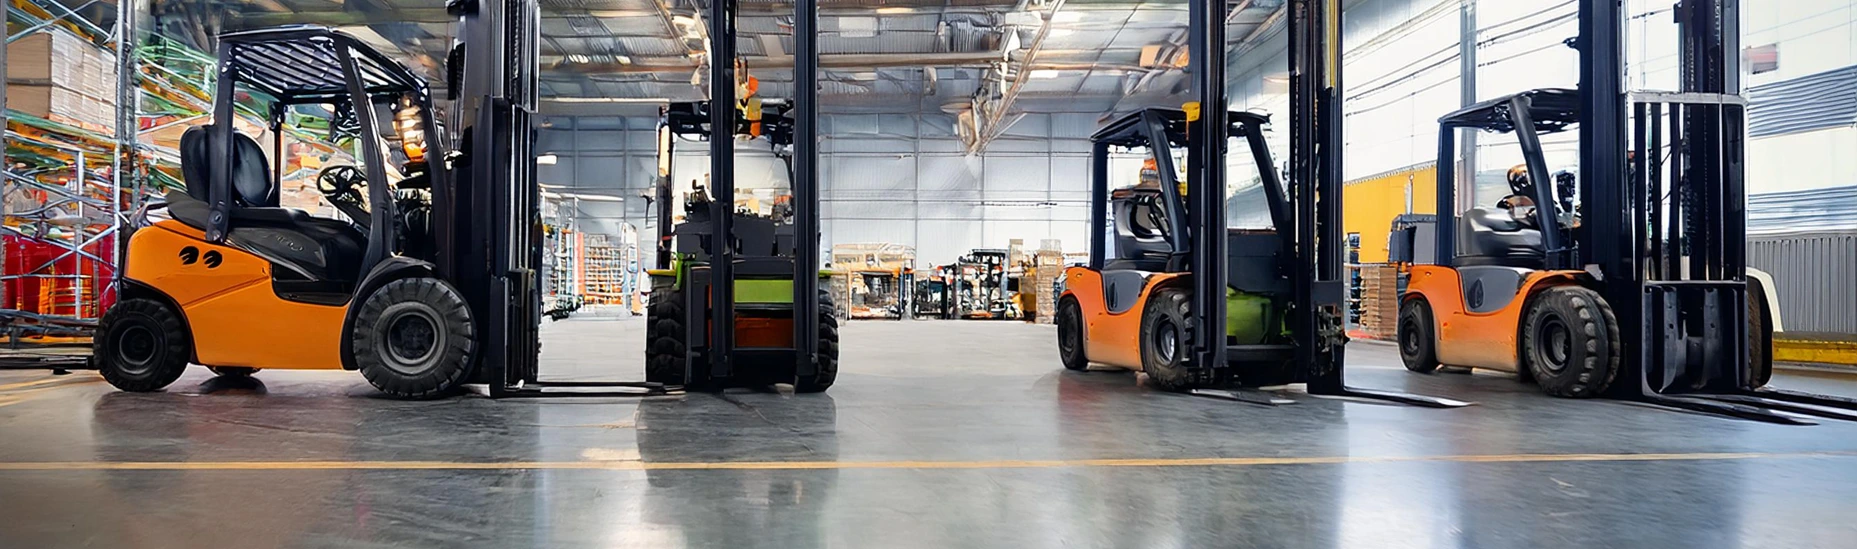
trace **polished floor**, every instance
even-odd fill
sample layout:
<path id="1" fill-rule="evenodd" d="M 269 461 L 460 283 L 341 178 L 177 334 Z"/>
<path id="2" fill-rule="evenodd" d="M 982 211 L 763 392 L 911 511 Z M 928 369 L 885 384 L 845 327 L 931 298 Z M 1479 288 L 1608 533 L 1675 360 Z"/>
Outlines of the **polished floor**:
<path id="1" fill-rule="evenodd" d="M 872 321 L 844 329 L 844 375 L 826 396 L 746 391 L 639 399 L 394 401 L 377 398 L 358 374 L 261 371 L 256 384 L 225 383 L 193 371 L 163 394 L 116 393 L 92 374 L 0 373 L 0 547 L 713 547 L 746 548 L 864 547 L 1397 548 L 1407 547 L 1846 548 L 1858 544 L 1858 432 L 1851 423 L 1777 426 L 1612 402 L 1555 400 L 1500 375 L 1409 375 L 1388 346 L 1351 345 L 1350 378 L 1354 384 L 1461 398 L 1479 405 L 1453 411 L 1309 398 L 1277 408 L 1159 393 L 1123 372 L 1064 372 L 1056 363 L 1052 328 L 1014 323 Z M 547 325 L 544 367 L 564 378 L 640 378 L 643 322 L 588 318 Z M 1783 376 L 1781 385 L 1850 395 L 1852 378 Z"/>

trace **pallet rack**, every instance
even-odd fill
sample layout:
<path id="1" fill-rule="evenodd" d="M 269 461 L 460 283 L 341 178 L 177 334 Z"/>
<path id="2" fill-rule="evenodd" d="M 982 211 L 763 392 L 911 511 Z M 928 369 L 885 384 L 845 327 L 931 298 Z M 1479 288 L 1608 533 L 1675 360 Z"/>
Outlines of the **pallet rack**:
<path id="1" fill-rule="evenodd" d="M 69 365 L 82 357 L 59 347 L 84 344 L 101 311 L 114 299 L 109 287 L 119 255 L 117 238 L 134 208 L 139 207 L 140 167 L 135 149 L 135 53 L 126 37 L 135 36 L 133 2 L 119 2 L 114 23 L 109 30 L 52 0 L 9 0 L 6 7 L 6 44 L 55 32 L 49 40 L 98 62 L 108 56 L 115 66 L 114 128 L 103 127 L 96 118 L 60 120 L 0 109 L 5 143 L 0 149 L 0 238 L 5 240 L 6 255 L 0 262 L 0 336 L 8 344 L 3 363 L 11 366 Z M 42 87 L 58 94 L 60 82 L 49 79 Z M 6 98 L 5 84 L 0 82 L 0 99 Z M 70 68 L 55 67 L 69 78 Z M 47 45 L 47 56 L 59 50 Z"/>

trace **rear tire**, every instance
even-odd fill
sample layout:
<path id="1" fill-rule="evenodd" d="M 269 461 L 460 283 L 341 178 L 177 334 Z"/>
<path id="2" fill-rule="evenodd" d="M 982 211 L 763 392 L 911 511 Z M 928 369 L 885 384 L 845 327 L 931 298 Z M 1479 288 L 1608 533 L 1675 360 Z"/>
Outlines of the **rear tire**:
<path id="1" fill-rule="evenodd" d="M 444 396 L 462 384 L 472 369 L 475 347 L 475 327 L 467 303 L 451 285 L 435 278 L 415 277 L 391 281 L 373 291 L 362 302 L 353 324 L 352 345 L 354 362 L 367 380 L 381 392 L 398 398 L 423 399 Z"/>
<path id="2" fill-rule="evenodd" d="M 646 381 L 670 386 L 682 386 L 692 390 L 698 389 L 686 379 L 686 356 L 688 347 L 685 341 L 685 328 L 686 316 L 683 304 L 683 292 L 665 287 L 653 291 L 647 314 L 648 331 Z"/>
<path id="3" fill-rule="evenodd" d="M 1402 360 L 1406 368 L 1412 372 L 1428 374 L 1436 372 L 1441 367 L 1436 357 L 1436 337 L 1433 316 L 1428 303 L 1422 298 L 1411 298 L 1401 304 L 1396 336 Z"/>
<path id="4" fill-rule="evenodd" d="M 1084 348 L 1085 338 L 1081 307 L 1074 296 L 1066 296 L 1059 303 L 1054 319 L 1057 331 L 1060 357 L 1065 369 L 1075 371 L 1085 371 L 1088 367 L 1088 361 Z"/>
<path id="5" fill-rule="evenodd" d="M 796 393 L 823 393 L 835 383 L 838 370 L 839 346 L 838 324 L 835 312 L 835 304 L 828 291 L 820 290 L 818 297 L 818 340 L 817 349 L 818 371 L 816 375 L 799 377 L 795 386 Z"/>
<path id="6" fill-rule="evenodd" d="M 191 339 L 179 314 L 160 301 L 142 298 L 132 298 L 120 301 L 110 308 L 100 321 L 93 344 L 94 361 L 105 380 L 120 390 L 131 392 L 150 392 L 159 390 L 171 384 L 181 376 L 192 357 Z"/>
<path id="7" fill-rule="evenodd" d="M 226 377 L 250 377 L 258 371 L 259 368 L 239 367 L 211 366 L 207 368 L 217 376 Z"/>
<path id="8" fill-rule="evenodd" d="M 1189 328 L 1191 324 L 1188 292 L 1175 288 L 1164 288 L 1156 291 L 1144 308 L 1139 336 L 1143 370 L 1156 387 L 1170 392 L 1184 392 L 1197 386 L 1200 377 L 1192 362 L 1192 342 Z"/>
<path id="9" fill-rule="evenodd" d="M 1617 375 L 1620 362 L 1620 340 L 1618 323 L 1610 307 L 1598 293 L 1584 287 L 1562 286 L 1544 290 L 1534 297 L 1529 304 L 1520 341 L 1520 353 L 1523 363 L 1544 393 L 1558 397 L 1583 398 L 1598 396 L 1605 392 Z"/>

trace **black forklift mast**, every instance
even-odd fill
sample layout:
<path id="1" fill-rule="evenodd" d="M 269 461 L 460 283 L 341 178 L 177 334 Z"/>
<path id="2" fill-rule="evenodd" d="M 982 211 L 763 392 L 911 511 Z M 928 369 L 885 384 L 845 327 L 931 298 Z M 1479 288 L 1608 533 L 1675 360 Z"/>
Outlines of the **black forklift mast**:
<path id="1" fill-rule="evenodd" d="M 1619 321 L 1623 373 L 1611 389 L 1614 396 L 1692 410 L 1778 423 L 1808 424 L 1799 415 L 1851 420 L 1858 405 L 1848 398 L 1764 388 L 1770 360 L 1752 355 L 1750 341 L 1768 334 L 1749 334 L 1744 168 L 1743 161 L 1746 103 L 1739 95 L 1738 0 L 1680 0 L 1673 11 L 1680 33 L 1680 89 L 1674 93 L 1625 93 L 1623 79 L 1620 5 L 1614 0 L 1582 0 L 1580 7 L 1580 68 L 1579 110 L 1581 227 L 1576 232 L 1574 257 L 1594 278 Z"/>
<path id="2" fill-rule="evenodd" d="M 543 246 L 535 156 L 539 22 L 539 7 L 533 0 L 450 0 L 447 12 L 459 18 L 456 47 L 448 59 L 448 89 L 455 102 L 452 113 L 459 137 L 459 167 L 447 193 L 435 193 L 434 233 L 442 235 L 436 267 L 465 294 L 482 329 L 479 370 L 492 398 L 558 396 L 635 396 L 663 390 L 657 383 L 582 381 L 545 381 L 539 379 L 541 297 L 537 273 Z M 549 388 L 572 388 L 572 392 L 543 392 Z"/>
<path id="3" fill-rule="evenodd" d="M 729 378 L 735 341 L 734 267 L 739 254 L 732 243 L 734 231 L 735 198 L 734 140 L 728 137 L 735 124 L 736 86 L 735 71 L 738 0 L 710 0 L 708 19 L 710 40 L 710 115 L 711 211 L 716 237 L 711 256 L 710 314 L 707 318 L 710 347 L 718 351 L 709 353 L 711 377 Z M 793 288 L 794 350 L 797 375 L 811 375 L 818 370 L 818 280 L 819 250 L 817 164 L 817 0 L 798 0 L 795 4 L 794 42 L 795 46 L 792 177 L 791 182 L 795 239 Z M 670 228 L 661 224 L 662 232 Z"/>
<path id="4" fill-rule="evenodd" d="M 537 101 L 537 40 L 539 9 L 532 0 L 452 0 L 447 3 L 448 12 L 459 19 L 456 39 L 459 44 L 448 60 L 448 94 L 456 101 L 452 110 L 459 137 L 460 171 L 449 192 L 435 195 L 435 233 L 442 236 L 436 264 L 443 277 L 453 281 L 467 297 L 486 335 L 481 337 L 480 366 L 493 398 L 530 393 L 537 380 L 541 302 L 536 273 L 541 245 L 534 150 L 534 120 Z"/>
<path id="5" fill-rule="evenodd" d="M 1227 310 L 1227 290 L 1225 220 L 1225 149 L 1229 128 L 1227 121 L 1228 102 L 1225 93 L 1226 1 L 1189 3 L 1189 51 L 1192 88 L 1199 103 L 1200 120 L 1187 127 L 1188 154 L 1186 167 L 1190 180 L 1198 182 L 1198 192 L 1189 192 L 1186 226 L 1198 229 L 1200 235 L 1189 231 L 1176 232 L 1192 244 L 1187 264 L 1194 274 L 1194 290 L 1191 305 L 1192 331 L 1188 334 L 1196 364 L 1215 366 L 1227 364 L 1226 332 Z M 1167 141 L 1151 143 L 1161 173 L 1174 173 L 1165 152 Z M 1164 192 L 1172 191 L 1175 185 L 1164 185 Z M 1168 196 L 1172 202 L 1180 197 Z"/>
<path id="6" fill-rule="evenodd" d="M 1282 274 L 1292 286 L 1289 321 L 1294 345 L 1293 370 L 1280 377 L 1285 383 L 1304 382 L 1312 395 L 1370 399 L 1426 407 L 1460 407 L 1470 403 L 1419 395 L 1349 388 L 1344 381 L 1345 303 L 1342 221 L 1341 0 L 1291 0 L 1286 7 L 1290 16 L 1291 139 L 1288 196 L 1266 189 L 1275 228 L 1284 241 L 1288 267 Z M 1190 6 L 1189 52 L 1194 90 L 1199 102 L 1199 121 L 1189 113 L 1187 171 L 1196 188 L 1185 197 L 1189 246 L 1187 264 L 1193 274 L 1192 351 L 1198 364 L 1226 365 L 1230 356 L 1226 338 L 1229 241 L 1226 234 L 1225 157 L 1230 122 L 1225 91 L 1225 2 L 1193 2 Z M 1267 186 L 1279 185 L 1261 136 L 1247 139 Z M 1156 154 L 1157 165 L 1168 174 L 1166 154 Z M 1093 220 L 1101 213 L 1101 195 L 1093 203 Z M 1100 174 L 1107 169 L 1099 159 L 1092 168 Z M 1102 252 L 1093 238 L 1093 259 Z M 1165 193 L 1175 185 L 1163 185 Z"/>

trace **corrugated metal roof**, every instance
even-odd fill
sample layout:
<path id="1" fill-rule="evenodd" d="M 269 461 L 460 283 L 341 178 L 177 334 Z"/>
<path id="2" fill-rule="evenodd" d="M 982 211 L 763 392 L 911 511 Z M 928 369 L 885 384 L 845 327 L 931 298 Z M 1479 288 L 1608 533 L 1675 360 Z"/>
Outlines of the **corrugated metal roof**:
<path id="1" fill-rule="evenodd" d="M 1802 132 L 1834 127 L 1850 126 L 1858 122 L 1858 65 L 1842 68 L 1774 83 L 1750 87 L 1746 94 L 1749 100 L 1748 129 L 1750 137 L 1762 137 Z"/>
<path id="2" fill-rule="evenodd" d="M 1858 229 L 1858 185 L 1774 193 L 1751 194 L 1748 199 L 1748 218 L 1747 231 L 1749 235 L 1822 230 L 1833 228 Z"/>

